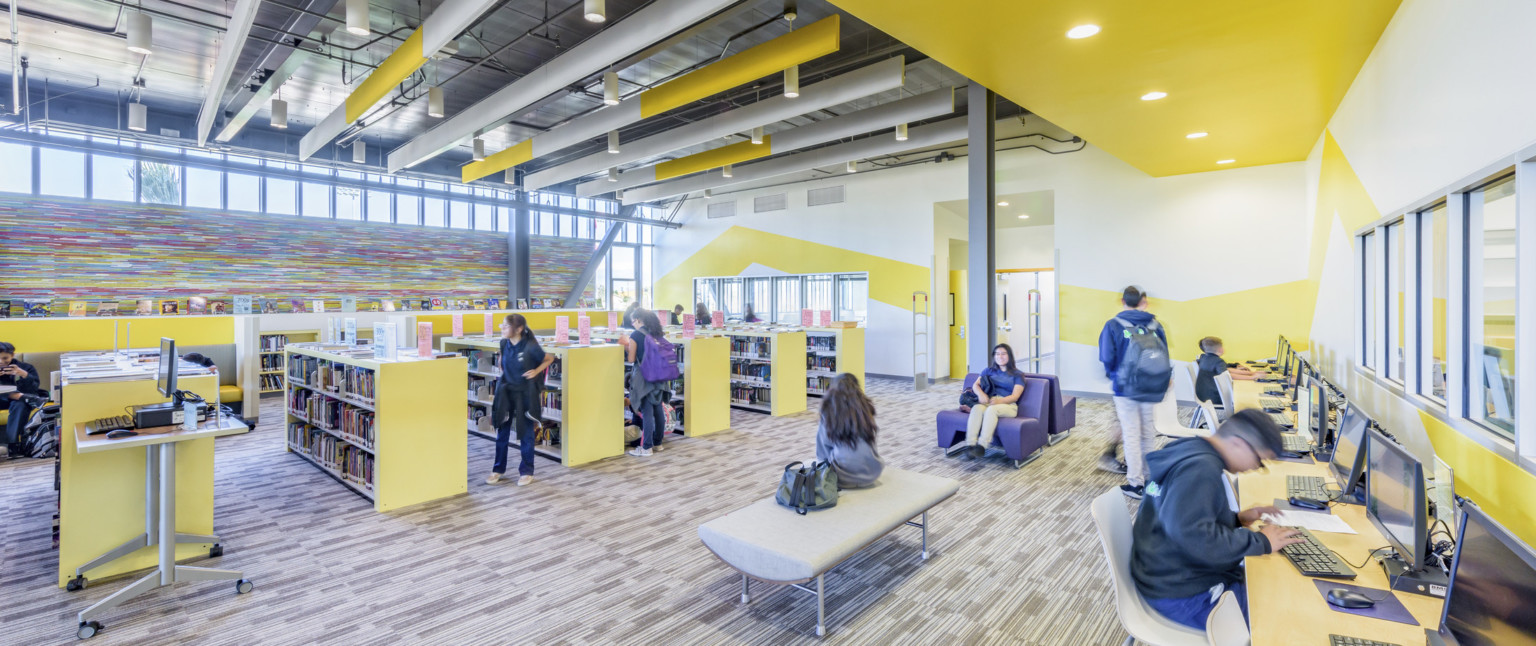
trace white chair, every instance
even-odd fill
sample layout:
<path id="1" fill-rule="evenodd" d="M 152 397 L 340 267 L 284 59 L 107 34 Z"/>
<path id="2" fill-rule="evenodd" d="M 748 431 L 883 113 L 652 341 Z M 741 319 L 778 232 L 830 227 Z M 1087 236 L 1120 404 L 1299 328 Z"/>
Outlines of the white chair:
<path id="1" fill-rule="evenodd" d="M 1154 406 L 1154 424 L 1158 434 L 1167 437 L 1192 437 L 1208 435 L 1211 433 L 1198 428 L 1184 427 L 1178 419 L 1178 409 L 1174 386 L 1171 381 L 1169 388 L 1163 400 Z"/>
<path id="2" fill-rule="evenodd" d="M 1209 646 L 1249 646 L 1251 637 L 1248 625 L 1233 592 L 1229 590 L 1222 594 L 1217 603 L 1208 616 L 1206 624 L 1206 634 Z"/>
<path id="3" fill-rule="evenodd" d="M 1207 401 L 1199 401 L 1199 409 L 1196 419 L 1192 422 L 1198 428 L 1202 428 L 1207 431 L 1205 434 L 1211 434 L 1219 424 L 1216 410 L 1213 404 Z"/>
<path id="4" fill-rule="evenodd" d="M 1236 411 L 1235 395 L 1233 389 L 1233 381 L 1229 372 L 1223 372 L 1215 377 L 1215 381 L 1221 400 L 1221 405 L 1215 408 L 1220 414 L 1217 421 L 1223 421 Z"/>
<path id="5" fill-rule="evenodd" d="M 1114 587 L 1117 613 L 1123 628 L 1130 634 L 1123 645 L 1131 646 L 1137 641 L 1156 646 L 1203 646 L 1208 643 L 1205 633 L 1178 624 L 1166 618 L 1148 605 L 1136 588 L 1130 572 L 1132 537 L 1132 523 L 1126 509 L 1124 499 L 1117 486 L 1096 498 L 1092 504 L 1092 513 L 1105 552 L 1106 562 Z"/>

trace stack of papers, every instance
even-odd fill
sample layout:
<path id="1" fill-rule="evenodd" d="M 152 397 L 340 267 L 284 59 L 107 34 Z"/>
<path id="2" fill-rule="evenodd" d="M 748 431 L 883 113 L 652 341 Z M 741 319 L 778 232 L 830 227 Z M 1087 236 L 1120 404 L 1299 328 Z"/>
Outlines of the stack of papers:
<path id="1" fill-rule="evenodd" d="M 1307 511 L 1285 510 L 1278 513 L 1266 515 L 1264 519 L 1272 524 L 1289 527 L 1302 528 L 1314 532 L 1324 532 L 1350 534 L 1358 533 L 1339 517 L 1326 513 Z"/>

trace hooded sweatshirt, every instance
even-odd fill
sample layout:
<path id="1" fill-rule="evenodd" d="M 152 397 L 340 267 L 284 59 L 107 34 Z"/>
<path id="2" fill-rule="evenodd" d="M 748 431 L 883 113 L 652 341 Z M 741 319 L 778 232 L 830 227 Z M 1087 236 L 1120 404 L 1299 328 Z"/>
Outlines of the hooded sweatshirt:
<path id="1" fill-rule="evenodd" d="M 1204 438 L 1184 438 L 1148 455 L 1150 477 L 1133 529 L 1131 573 L 1141 594 L 1151 598 L 1185 598 L 1206 592 L 1219 583 L 1230 585 L 1243 580 L 1242 558 L 1270 553 L 1270 543 L 1264 535 L 1241 527 L 1236 513 L 1231 510 L 1223 484 L 1224 463 L 1216 449 Z"/>
<path id="2" fill-rule="evenodd" d="M 1125 334 L 1125 327 L 1112 317 L 1103 326 L 1099 340 L 1099 358 L 1105 367 L 1106 375 L 1111 383 L 1114 396 L 1123 396 L 1116 375 L 1121 360 L 1125 355 L 1131 340 Z M 1148 326 L 1157 319 L 1153 314 L 1140 310 L 1124 310 L 1115 316 L 1124 319 L 1138 326 Z M 1160 321 L 1153 330 L 1167 348 L 1167 338 Z"/>

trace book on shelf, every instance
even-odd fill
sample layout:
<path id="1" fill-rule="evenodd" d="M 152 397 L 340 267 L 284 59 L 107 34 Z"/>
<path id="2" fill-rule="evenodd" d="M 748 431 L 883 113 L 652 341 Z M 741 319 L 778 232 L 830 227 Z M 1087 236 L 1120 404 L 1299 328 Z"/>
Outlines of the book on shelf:
<path id="1" fill-rule="evenodd" d="M 248 296 L 237 295 L 232 297 L 233 309 L 233 314 L 252 314 L 253 297 Z"/>
<path id="2" fill-rule="evenodd" d="M 159 305 L 160 305 L 159 313 L 162 315 L 180 315 L 180 302 L 176 300 L 162 300 Z"/>
<path id="3" fill-rule="evenodd" d="M 477 310 L 482 310 L 486 309 L 487 303 L 486 299 L 474 299 L 472 302 L 472 309 Z"/>
<path id="4" fill-rule="evenodd" d="M 437 311 L 445 309 L 446 306 L 444 298 L 431 298 L 428 302 L 428 307 L 426 309 Z"/>
<path id="5" fill-rule="evenodd" d="M 68 306 L 68 316 L 73 317 L 85 317 L 88 313 L 88 303 L 85 301 L 69 301 Z"/>
<path id="6" fill-rule="evenodd" d="M 262 298 L 264 299 L 260 299 L 260 312 L 263 314 L 268 314 L 277 313 L 279 310 L 278 302 L 274 299 Z"/>
<path id="7" fill-rule="evenodd" d="M 200 296 L 193 296 L 188 298 L 187 313 L 193 315 L 200 315 L 208 313 L 208 298 Z"/>
<path id="8" fill-rule="evenodd" d="M 357 303 L 355 297 L 341 297 L 340 302 L 340 311 L 344 313 L 357 312 Z"/>
<path id="9" fill-rule="evenodd" d="M 0 318 L 11 318 L 11 311 L 12 301 L 8 299 L 4 300 L 0 300 Z"/>
<path id="10" fill-rule="evenodd" d="M 303 313 L 307 312 L 307 305 L 305 300 L 301 299 L 290 299 L 290 311 L 293 313 Z"/>
<path id="11" fill-rule="evenodd" d="M 529 309 L 528 303 L 528 299 L 516 299 L 515 304 L 515 309 L 520 310 L 524 310 Z"/>
<path id="12" fill-rule="evenodd" d="M 501 299 L 497 298 L 487 298 L 486 301 L 486 309 L 495 310 L 501 309 Z"/>
<path id="13" fill-rule="evenodd" d="M 107 301 L 99 304 L 95 313 L 96 317 L 112 317 L 118 315 L 118 303 L 114 301 Z"/>
<path id="14" fill-rule="evenodd" d="M 315 313 L 322 313 L 326 311 L 326 301 L 323 299 L 312 299 L 311 306 L 311 311 Z"/>
<path id="15" fill-rule="evenodd" d="M 37 317 L 46 317 L 51 316 L 52 312 L 51 300 L 42 300 L 26 299 L 23 308 L 26 317 L 30 318 Z"/>
<path id="16" fill-rule="evenodd" d="M 135 314 L 139 316 L 148 316 L 155 313 L 155 304 L 153 300 L 149 299 L 139 299 L 136 304 Z"/>

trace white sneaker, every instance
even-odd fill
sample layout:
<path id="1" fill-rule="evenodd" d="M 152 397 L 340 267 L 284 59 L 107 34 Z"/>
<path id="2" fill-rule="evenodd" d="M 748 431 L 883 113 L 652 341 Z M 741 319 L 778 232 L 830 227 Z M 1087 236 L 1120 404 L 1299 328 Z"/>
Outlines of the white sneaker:
<path id="1" fill-rule="evenodd" d="M 518 478 L 517 482 L 517 486 L 524 486 L 529 484 L 533 482 L 533 477 L 530 475 L 523 475 Z"/>
<path id="2" fill-rule="evenodd" d="M 494 485 L 499 483 L 502 479 L 502 474 L 493 472 L 486 480 L 486 484 L 490 485 Z"/>
<path id="3" fill-rule="evenodd" d="M 628 452 L 629 455 L 637 457 L 647 457 L 652 455 L 652 451 L 650 450 L 639 447 L 636 447 Z"/>

